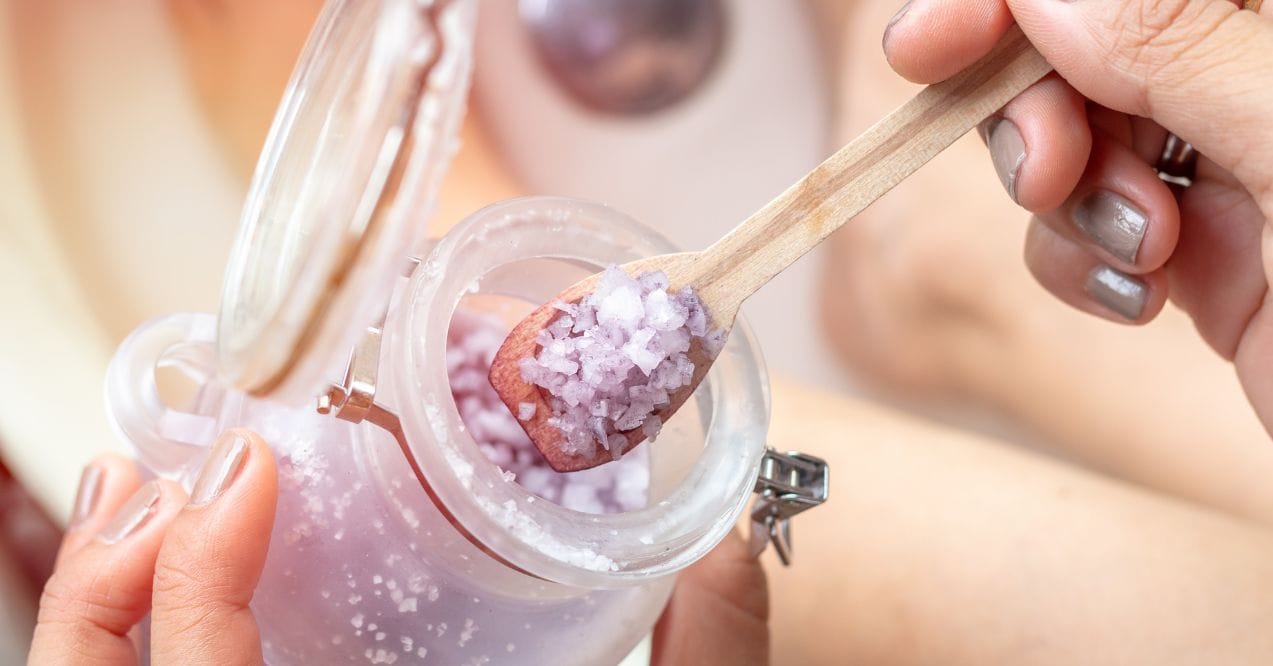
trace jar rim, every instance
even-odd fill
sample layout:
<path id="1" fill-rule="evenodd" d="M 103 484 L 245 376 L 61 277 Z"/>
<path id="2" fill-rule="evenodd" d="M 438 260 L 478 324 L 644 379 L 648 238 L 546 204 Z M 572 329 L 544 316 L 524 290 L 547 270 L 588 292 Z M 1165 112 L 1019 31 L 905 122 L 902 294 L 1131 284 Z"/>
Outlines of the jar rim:
<path id="1" fill-rule="evenodd" d="M 489 272 L 516 261 L 545 258 L 569 260 L 597 267 L 677 251 L 668 240 L 626 215 L 603 205 L 561 197 L 528 197 L 495 203 L 474 213 L 443 237 L 412 275 L 394 327 L 397 372 L 390 373 L 408 446 L 438 499 L 480 544 L 527 573 L 560 583 L 594 588 L 623 587 L 673 573 L 702 557 L 731 530 L 749 500 L 764 452 L 769 410 L 767 375 L 754 336 L 740 316 L 726 345 L 696 394 L 707 416 L 704 446 L 683 479 L 667 496 L 641 509 L 611 514 L 584 514 L 536 497 L 516 483 L 506 481 L 498 467 L 487 461 L 461 422 L 450 393 L 445 360 L 446 342 L 452 312 Z"/>

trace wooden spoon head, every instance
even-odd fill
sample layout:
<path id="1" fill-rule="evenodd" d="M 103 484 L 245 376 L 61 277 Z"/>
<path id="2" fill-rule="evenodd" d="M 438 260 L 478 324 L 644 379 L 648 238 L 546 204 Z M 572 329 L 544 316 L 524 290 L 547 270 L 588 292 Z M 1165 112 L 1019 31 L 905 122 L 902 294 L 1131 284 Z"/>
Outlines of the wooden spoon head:
<path id="1" fill-rule="evenodd" d="M 596 274 L 570 286 L 544 305 L 533 311 L 513 328 L 494 358 L 488 375 L 490 383 L 514 416 L 518 416 L 523 403 L 535 405 L 533 417 L 518 422 L 551 467 L 558 472 L 581 471 L 615 460 L 617 456 L 593 439 L 586 451 L 565 451 L 566 437 L 560 429 L 548 423 L 552 410 L 545 390 L 522 379 L 520 360 L 535 356 L 540 349 L 535 336 L 562 312 L 552 306 L 556 302 L 576 303 L 594 290 L 602 274 Z M 654 413 L 665 423 L 686 401 L 705 377 L 714 360 L 698 338 L 693 338 L 687 355 L 696 367 L 690 382 L 669 395 L 669 404 Z M 621 266 L 630 276 L 653 270 L 663 270 L 669 277 L 671 292 L 692 284 L 684 279 L 694 254 L 687 253 L 649 258 Z M 704 301 L 712 328 L 730 330 L 738 308 L 724 307 L 720 313 L 714 311 L 711 304 Z M 647 440 L 640 427 L 620 433 L 628 440 L 622 453 L 626 453 Z"/>

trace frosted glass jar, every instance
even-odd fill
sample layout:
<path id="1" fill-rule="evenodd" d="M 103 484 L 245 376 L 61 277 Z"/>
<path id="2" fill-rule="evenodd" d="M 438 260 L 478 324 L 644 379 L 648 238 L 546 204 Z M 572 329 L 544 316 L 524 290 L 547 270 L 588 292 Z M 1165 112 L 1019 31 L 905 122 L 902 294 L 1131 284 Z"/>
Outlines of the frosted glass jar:
<path id="1" fill-rule="evenodd" d="M 234 426 L 252 427 L 269 441 L 280 461 L 280 501 L 269 557 L 254 603 L 268 663 L 614 664 L 653 628 L 678 572 L 704 555 L 731 529 L 751 495 L 763 454 L 768 411 L 766 378 L 746 322 L 740 322 L 704 384 L 648 450 L 651 484 L 646 509 L 603 515 L 577 513 L 528 493 L 484 458 L 459 419 L 446 376 L 445 340 L 454 308 L 543 302 L 560 289 L 608 264 L 675 250 L 667 242 L 626 216 L 603 206 L 559 198 L 529 198 L 500 203 L 478 212 L 444 236 L 395 288 L 381 336 L 370 333 L 354 355 L 352 383 L 374 384 L 375 408 L 360 408 L 367 419 L 359 424 L 237 391 L 217 380 L 213 316 L 179 315 L 144 325 L 122 345 L 110 369 L 108 395 L 113 417 L 148 469 L 189 486 L 215 432 Z M 178 410 L 161 402 L 155 383 L 155 367 L 177 367 L 199 387 L 192 406 Z M 376 360 L 374 377 L 359 367 L 359 355 Z M 331 364 L 337 377 L 347 361 L 343 354 Z"/>

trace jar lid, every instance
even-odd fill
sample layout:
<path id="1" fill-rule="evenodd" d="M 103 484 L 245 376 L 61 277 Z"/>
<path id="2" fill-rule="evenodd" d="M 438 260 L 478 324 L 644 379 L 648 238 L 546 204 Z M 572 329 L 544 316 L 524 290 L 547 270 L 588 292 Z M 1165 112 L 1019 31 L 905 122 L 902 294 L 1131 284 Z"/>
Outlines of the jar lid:
<path id="1" fill-rule="evenodd" d="M 224 379 L 243 391 L 296 403 L 313 398 L 323 387 L 325 370 L 339 362 L 366 328 L 382 315 L 395 279 L 403 274 L 408 256 L 422 243 L 438 185 L 455 148 L 470 77 L 475 8 L 472 0 L 330 0 L 322 11 L 284 95 L 254 175 L 225 278 L 218 327 L 218 365 Z"/>

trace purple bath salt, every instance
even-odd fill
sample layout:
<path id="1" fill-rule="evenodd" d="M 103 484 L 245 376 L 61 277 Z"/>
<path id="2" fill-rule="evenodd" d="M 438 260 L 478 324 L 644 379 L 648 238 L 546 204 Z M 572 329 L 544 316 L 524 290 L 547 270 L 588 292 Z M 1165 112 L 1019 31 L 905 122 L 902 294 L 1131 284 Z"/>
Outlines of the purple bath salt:
<path id="1" fill-rule="evenodd" d="M 669 405 L 674 392 L 691 383 L 696 369 L 688 353 L 694 340 L 699 340 L 705 352 L 713 359 L 724 345 L 725 331 L 709 328 L 709 316 L 690 286 L 671 293 L 667 276 L 661 271 L 646 272 L 634 278 L 613 264 L 604 271 L 595 291 L 574 304 L 558 301 L 553 305 L 560 313 L 537 335 L 538 353 L 519 362 L 522 380 L 545 389 L 552 413 L 546 422 L 560 429 L 566 437 L 565 452 L 589 451 L 594 440 L 618 460 L 629 442 L 623 433 L 638 429 L 651 441 L 657 436 L 663 424 L 656 412 Z"/>
<path id="2" fill-rule="evenodd" d="M 648 460 L 644 450 L 639 450 L 615 463 L 568 474 L 554 471 L 543 458 L 518 423 L 518 419 L 527 420 L 534 417 L 535 404 L 521 403 L 517 414 L 511 414 L 490 384 L 487 375 L 491 363 L 509 329 L 496 318 L 462 308 L 455 312 L 448 335 L 446 361 L 453 397 L 463 422 L 485 457 L 505 473 L 505 478 L 518 483 L 533 494 L 571 509 L 589 513 L 611 513 L 639 509 L 646 505 L 649 482 Z"/>

